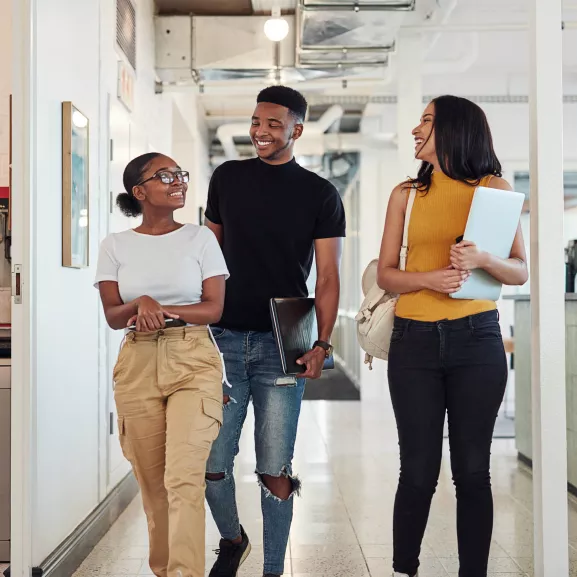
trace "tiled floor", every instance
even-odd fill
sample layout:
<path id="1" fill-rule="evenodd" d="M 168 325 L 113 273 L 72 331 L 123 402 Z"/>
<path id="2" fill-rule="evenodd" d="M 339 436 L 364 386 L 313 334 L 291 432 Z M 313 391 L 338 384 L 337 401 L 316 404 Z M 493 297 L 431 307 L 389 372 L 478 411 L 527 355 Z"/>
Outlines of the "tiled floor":
<path id="1" fill-rule="evenodd" d="M 391 515 L 398 471 L 396 430 L 388 402 L 313 402 L 304 404 L 294 466 L 303 482 L 302 498 L 297 499 L 285 574 L 297 577 L 390 577 L 392 549 Z M 494 538 L 490 565 L 491 577 L 532 577 L 531 477 L 527 470 L 517 463 L 513 442 L 495 441 L 493 453 L 493 477 L 496 512 Z M 147 545 L 146 525 L 138 498 L 78 571 L 75 577 L 135 575 L 151 575 L 146 559 Z M 439 487 L 433 506 L 422 559 L 421 577 L 456 577 L 458 569 L 455 529 L 455 507 L 447 450 Z M 241 519 L 254 545 L 253 552 L 239 573 L 239 577 L 261 577 L 262 557 L 260 495 L 253 473 L 252 420 L 248 418 L 237 467 L 237 477 Z M 570 501 L 571 577 L 577 577 L 577 503 Z M 215 559 L 211 549 L 218 546 L 218 535 L 208 512 L 207 543 L 207 570 Z"/>

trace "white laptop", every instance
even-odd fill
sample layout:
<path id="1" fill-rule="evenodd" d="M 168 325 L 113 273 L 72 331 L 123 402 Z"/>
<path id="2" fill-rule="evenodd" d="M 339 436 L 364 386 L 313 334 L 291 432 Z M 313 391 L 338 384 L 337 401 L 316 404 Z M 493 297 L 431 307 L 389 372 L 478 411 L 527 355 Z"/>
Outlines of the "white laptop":
<path id="1" fill-rule="evenodd" d="M 474 242 L 480 250 L 502 258 L 508 258 L 516 234 L 525 197 L 522 193 L 484 187 L 476 187 L 463 239 Z M 500 297 L 502 286 L 500 282 L 483 270 L 474 270 L 469 278 L 459 291 L 450 295 L 453 299 L 468 299 L 497 301 Z"/>

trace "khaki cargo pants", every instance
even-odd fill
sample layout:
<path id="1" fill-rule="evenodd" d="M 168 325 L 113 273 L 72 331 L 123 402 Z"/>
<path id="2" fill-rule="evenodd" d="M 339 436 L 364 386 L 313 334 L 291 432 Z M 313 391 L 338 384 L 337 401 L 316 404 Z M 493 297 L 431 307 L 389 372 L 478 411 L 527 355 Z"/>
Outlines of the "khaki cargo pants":
<path id="1" fill-rule="evenodd" d="M 205 577 L 205 478 L 206 464 L 213 441 L 217 438 L 223 418 L 222 395 L 222 366 L 220 354 L 209 335 L 207 327 L 183 327 L 148 333 L 128 333 L 114 371 L 115 391 L 120 439 L 124 455 L 131 463 L 140 488 L 148 524 L 150 547 L 150 566 L 156 577 Z"/>

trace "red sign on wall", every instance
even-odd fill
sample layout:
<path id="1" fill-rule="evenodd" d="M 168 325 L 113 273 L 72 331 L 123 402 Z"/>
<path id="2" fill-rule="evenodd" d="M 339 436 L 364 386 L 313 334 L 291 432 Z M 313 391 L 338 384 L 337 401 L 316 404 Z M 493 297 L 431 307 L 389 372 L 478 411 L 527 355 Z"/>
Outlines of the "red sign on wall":
<path id="1" fill-rule="evenodd" d="M 10 187 L 0 187 L 0 211 L 4 211 L 8 212 L 9 208 Z"/>

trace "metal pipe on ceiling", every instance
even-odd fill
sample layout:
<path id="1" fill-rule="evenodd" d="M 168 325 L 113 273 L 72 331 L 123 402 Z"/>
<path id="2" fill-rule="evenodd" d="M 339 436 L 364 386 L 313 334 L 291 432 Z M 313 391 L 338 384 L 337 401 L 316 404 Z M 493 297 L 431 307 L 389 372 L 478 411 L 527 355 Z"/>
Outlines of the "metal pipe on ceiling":
<path id="1" fill-rule="evenodd" d="M 413 11 L 415 8 L 416 1 L 412 0 L 403 2 L 401 1 L 393 3 L 384 3 L 380 4 L 374 3 L 351 2 L 347 4 L 340 2 L 331 2 L 331 0 L 324 0 L 318 3 L 308 4 L 302 0 L 300 2 L 300 8 L 305 11 L 352 11 L 356 12 L 363 11 Z"/>
<path id="2" fill-rule="evenodd" d="M 341 52 L 344 54 L 351 52 L 353 53 L 358 52 L 371 52 L 375 51 L 386 52 L 392 52 L 395 48 L 394 41 L 391 45 L 373 46 L 354 46 L 332 45 L 311 45 L 301 49 L 300 53 L 329 52 Z"/>
<path id="3" fill-rule="evenodd" d="M 404 26 L 400 29 L 405 33 L 425 34 L 430 33 L 452 33 L 475 32 L 512 32 L 529 31 L 529 23 L 468 23 L 466 24 L 427 25 L 417 26 Z M 567 22 L 562 22 L 563 29 L 577 29 L 577 21 L 571 21 Z"/>
<path id="4" fill-rule="evenodd" d="M 311 69 L 316 70 L 320 69 L 331 70 L 338 69 L 363 68 L 382 67 L 387 66 L 388 62 L 387 58 L 382 60 L 362 61 L 363 62 L 347 61 L 331 62 L 310 60 L 305 63 L 301 62 L 299 64 L 299 68 L 304 69 Z"/>

